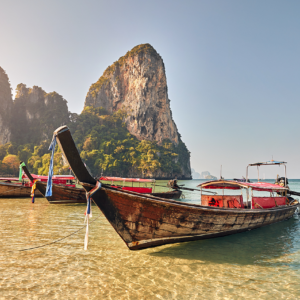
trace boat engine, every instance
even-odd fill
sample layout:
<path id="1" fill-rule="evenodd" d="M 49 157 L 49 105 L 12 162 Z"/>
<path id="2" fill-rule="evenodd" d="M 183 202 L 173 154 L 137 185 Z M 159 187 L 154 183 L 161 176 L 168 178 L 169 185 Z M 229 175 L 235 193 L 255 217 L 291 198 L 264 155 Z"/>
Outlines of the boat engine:
<path id="1" fill-rule="evenodd" d="M 289 190 L 288 182 L 288 178 L 282 177 L 277 177 L 276 182 L 275 180 L 275 184 L 277 184 L 283 187 L 287 187 Z M 286 186 L 285 184 L 286 181 Z"/>
<path id="2" fill-rule="evenodd" d="M 179 189 L 179 186 L 177 184 L 177 180 L 175 179 L 173 180 L 169 180 L 168 185 L 170 188 L 175 189 Z"/>

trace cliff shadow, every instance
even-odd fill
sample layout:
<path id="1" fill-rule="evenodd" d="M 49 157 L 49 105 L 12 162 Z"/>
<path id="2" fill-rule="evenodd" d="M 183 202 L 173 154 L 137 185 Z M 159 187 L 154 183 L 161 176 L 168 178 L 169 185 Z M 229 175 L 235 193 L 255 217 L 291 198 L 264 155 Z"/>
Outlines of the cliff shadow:
<path id="1" fill-rule="evenodd" d="M 235 234 L 229 236 L 183 243 L 171 245 L 168 247 L 151 253 L 150 256 L 177 258 L 212 262 L 221 264 L 226 263 L 243 265 L 252 264 L 268 264 L 268 260 L 280 257 L 280 256 L 291 253 L 295 251 L 294 247 L 295 239 L 299 240 L 300 224 L 299 220 L 292 218 L 289 220 L 278 223 L 246 232 Z"/>

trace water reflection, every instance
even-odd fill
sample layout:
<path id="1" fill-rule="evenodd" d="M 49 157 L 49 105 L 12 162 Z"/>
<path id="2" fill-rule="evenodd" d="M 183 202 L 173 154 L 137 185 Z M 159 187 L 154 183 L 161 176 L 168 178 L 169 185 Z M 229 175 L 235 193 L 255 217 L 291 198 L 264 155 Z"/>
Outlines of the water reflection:
<path id="1" fill-rule="evenodd" d="M 270 260 L 299 250 L 299 234 L 300 232 L 298 219 L 292 218 L 292 219 L 268 226 L 250 231 L 219 238 L 189 242 L 177 244 L 150 254 L 150 255 L 160 257 L 174 257 L 183 259 L 196 260 L 221 264 L 227 263 L 232 264 L 246 265 L 253 264 L 268 264 L 268 260 Z"/>

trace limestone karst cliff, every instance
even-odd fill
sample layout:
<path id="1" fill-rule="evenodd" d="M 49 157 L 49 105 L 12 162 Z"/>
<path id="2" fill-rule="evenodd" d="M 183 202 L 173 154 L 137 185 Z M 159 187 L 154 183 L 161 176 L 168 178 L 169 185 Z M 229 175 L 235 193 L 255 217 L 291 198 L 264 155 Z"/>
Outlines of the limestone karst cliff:
<path id="1" fill-rule="evenodd" d="M 14 107 L 13 118 L 18 122 L 11 122 L 11 141 L 20 144 L 33 143 L 37 144 L 45 140 L 51 139 L 53 132 L 56 128 L 69 122 L 69 114 L 67 102 L 62 96 L 55 92 L 47 93 L 41 88 L 37 86 L 33 86 L 33 88 L 29 88 L 24 84 L 19 84 L 16 90 L 16 94 L 13 107 Z"/>
<path id="2" fill-rule="evenodd" d="M 111 112 L 114 112 L 122 108 L 127 112 L 126 124 L 130 133 L 134 135 L 139 139 L 154 140 L 161 144 L 164 139 L 170 139 L 173 143 L 178 144 L 178 135 L 177 128 L 173 120 L 168 95 L 167 83 L 164 64 L 162 58 L 150 44 L 144 44 L 135 47 L 111 66 L 107 68 L 98 81 L 91 86 L 85 101 L 85 106 L 102 107 Z"/>
<path id="3" fill-rule="evenodd" d="M 15 100 L 12 100 L 11 88 L 8 77 L 5 71 L 0 66 L 0 145 L 1 145 L 11 142 L 19 145 L 29 143 L 38 144 L 43 141 L 51 139 L 54 130 L 58 127 L 69 122 L 69 118 L 70 114 L 67 105 L 67 101 L 62 96 L 55 92 L 47 93 L 41 88 L 37 86 L 33 86 L 32 88 L 27 88 L 25 84 L 19 84 L 16 89 L 16 93 Z"/>
<path id="4" fill-rule="evenodd" d="M 50 156 L 48 153 L 48 147 L 54 131 L 57 127 L 70 122 L 69 116 L 73 114 L 68 113 L 67 101 L 61 96 L 55 92 L 47 93 L 40 87 L 27 88 L 25 84 L 19 84 L 16 89 L 16 94 L 14 102 L 12 99 L 10 87 L 8 82 L 7 75 L 2 72 L 0 75 L 0 174 L 16 176 L 16 170 L 18 170 L 18 161 L 21 160 L 29 164 L 30 170 L 40 174 L 47 174 L 49 167 L 49 162 Z M 61 155 L 56 161 L 55 171 L 63 172 L 65 168 L 61 162 Z M 6 162 L 12 160 L 17 163 L 11 165 Z"/>
<path id="5" fill-rule="evenodd" d="M 173 119 L 168 96 L 168 92 L 165 68 L 162 58 L 150 44 L 143 44 L 135 47 L 124 56 L 106 69 L 103 74 L 96 83 L 92 84 L 86 97 L 85 106 L 102 107 L 112 113 L 121 109 L 126 111 L 127 116 L 125 120 L 128 131 L 140 140 L 156 141 L 160 146 L 164 140 L 169 140 L 176 146 L 182 143 L 175 123 Z M 185 147 L 186 151 L 182 151 L 181 156 L 188 156 L 182 164 L 182 177 L 191 178 L 191 171 L 188 150 Z"/>
<path id="6" fill-rule="evenodd" d="M 31 172 L 47 176 L 50 162 L 50 155 L 48 148 L 54 130 L 61 125 L 68 125 L 71 131 L 78 149 L 83 160 L 89 168 L 94 176 L 100 176 L 102 172 L 107 176 L 158 178 L 163 179 L 178 177 L 184 179 L 191 179 L 190 154 L 186 146 L 183 142 L 172 117 L 168 95 L 166 76 L 163 60 L 150 44 L 146 44 L 135 47 L 106 70 L 97 82 L 91 86 L 86 98 L 84 109 L 80 115 L 69 113 L 67 105 L 67 101 L 56 92 L 48 93 L 38 86 L 28 87 L 22 83 L 17 86 L 15 100 L 12 100 L 10 85 L 6 74 L 1 68 L 0 77 L 0 174 L 12 174 L 10 168 L 4 161 L 6 156 L 14 155 L 16 161 L 21 160 L 27 164 Z M 57 174 L 69 172 L 68 167 L 63 164 L 60 153 L 56 153 L 54 164 L 54 169 Z"/>
<path id="7" fill-rule="evenodd" d="M 10 83 L 7 75 L 5 71 L 0 67 L 0 145 L 3 144 L 8 143 L 10 140 L 11 132 L 9 126 L 9 121 L 11 113 L 13 103 Z"/>

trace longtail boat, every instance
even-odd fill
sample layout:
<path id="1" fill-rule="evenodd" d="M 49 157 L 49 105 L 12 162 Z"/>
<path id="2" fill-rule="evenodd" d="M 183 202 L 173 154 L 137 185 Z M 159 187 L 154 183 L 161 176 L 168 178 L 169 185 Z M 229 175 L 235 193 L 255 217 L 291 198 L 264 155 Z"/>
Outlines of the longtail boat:
<path id="1" fill-rule="evenodd" d="M 30 182 L 25 181 L 19 182 L 19 178 L 15 177 L 16 178 L 10 177 L 5 177 L 7 178 L 2 177 L 1 179 L 0 177 L 0 198 L 27 198 L 31 196 L 32 183 Z M 35 196 L 38 197 L 43 197 L 43 195 L 38 191 L 37 191 Z"/>
<path id="2" fill-rule="evenodd" d="M 82 188 L 77 188 L 74 182 L 75 177 L 68 175 L 56 175 L 52 177 L 53 182 L 52 187 L 52 196 L 45 196 L 46 194 L 47 182 L 48 176 L 35 175 L 30 173 L 26 166 L 21 164 L 24 172 L 30 181 L 36 183 L 36 187 L 39 193 L 49 201 L 49 203 L 54 204 L 86 203 L 86 191 Z"/>
<path id="3" fill-rule="evenodd" d="M 123 190 L 131 191 L 143 194 L 149 194 L 153 196 L 159 197 L 167 199 L 179 199 L 182 194 L 182 191 L 178 189 L 173 189 L 172 191 L 160 192 L 154 192 L 156 180 L 154 179 L 130 178 L 113 177 L 103 176 L 98 179 L 102 182 L 111 182 L 111 186 L 122 189 Z M 125 183 L 131 183 L 132 186 L 126 186 Z M 139 184 L 138 188 L 137 186 L 133 186 L 134 183 L 138 183 Z M 147 184 L 152 184 L 152 186 L 147 186 Z M 120 182 L 123 184 L 118 184 L 116 183 Z"/>
<path id="4" fill-rule="evenodd" d="M 82 161 L 70 132 L 67 126 L 62 126 L 55 131 L 54 135 L 64 155 L 75 175 L 87 192 L 93 191 L 92 199 L 102 212 L 115 230 L 131 250 L 142 249 L 167 244 L 224 236 L 254 229 L 291 218 L 300 205 L 296 200 L 292 203 L 278 201 L 273 208 L 264 208 L 256 207 L 252 209 L 246 207 L 242 204 L 240 196 L 235 195 L 231 198 L 227 197 L 225 205 L 219 207 L 185 203 L 118 189 L 97 182 L 90 174 Z M 218 188 L 228 186 L 233 187 L 251 189 L 255 188 L 260 189 L 262 185 L 249 185 L 252 183 L 228 182 L 224 180 L 216 182 L 210 182 L 204 187 L 214 188 L 214 183 L 218 184 Z M 270 184 L 262 189 L 266 191 L 285 193 L 288 188 Z"/>
<path id="5" fill-rule="evenodd" d="M 53 182 L 52 189 L 52 196 L 45 196 L 46 192 L 48 176 L 44 176 L 31 174 L 26 166 L 21 162 L 22 168 L 27 177 L 30 181 L 32 185 L 36 181 L 36 187 L 40 196 L 44 196 L 51 204 L 75 204 L 86 203 L 86 193 L 85 189 L 81 188 L 76 188 L 74 181 L 75 177 L 68 175 L 56 175 L 52 177 Z M 111 181 L 113 187 L 118 188 L 123 190 L 127 190 L 134 191 L 138 193 L 145 193 L 150 194 L 155 196 L 160 195 L 164 198 L 171 199 L 176 199 L 180 198 L 182 192 L 177 190 L 165 192 L 157 193 L 152 193 L 152 187 L 137 187 L 119 186 L 114 184 L 119 181 L 126 182 L 131 182 L 133 186 L 133 182 L 148 183 L 153 183 L 156 181 L 152 179 L 124 178 L 116 177 L 102 177 L 98 180 L 105 181 Z M 30 190 L 29 193 L 30 196 Z"/>

